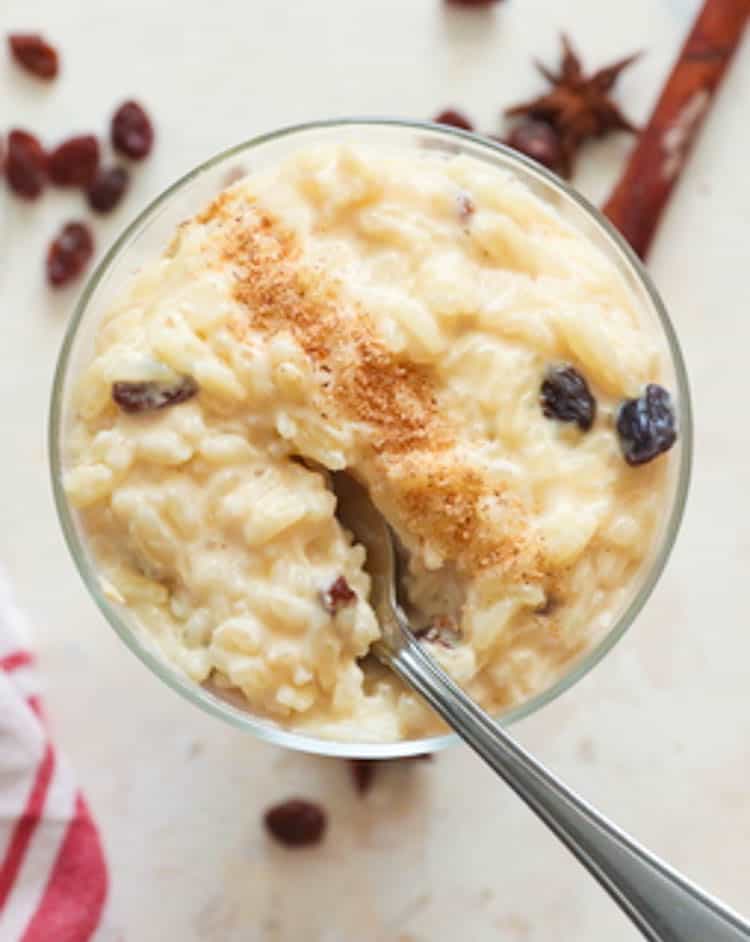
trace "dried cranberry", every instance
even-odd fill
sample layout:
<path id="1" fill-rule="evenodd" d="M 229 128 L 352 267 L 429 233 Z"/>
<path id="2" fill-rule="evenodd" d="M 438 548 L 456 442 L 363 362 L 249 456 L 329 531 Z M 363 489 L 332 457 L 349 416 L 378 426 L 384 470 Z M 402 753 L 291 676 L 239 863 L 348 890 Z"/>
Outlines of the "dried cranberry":
<path id="1" fill-rule="evenodd" d="M 153 146 L 154 134 L 153 126 L 147 114 L 140 104 L 134 101 L 127 101 L 119 107 L 112 118 L 111 127 L 111 137 L 113 148 L 128 157 L 137 160 L 145 158 L 150 152 Z"/>
<path id="2" fill-rule="evenodd" d="M 350 761 L 350 768 L 355 788 L 360 795 L 363 795 L 370 791 L 374 782 L 377 769 L 377 764 L 375 761 L 366 759 L 354 759 Z"/>
<path id="3" fill-rule="evenodd" d="M 46 156 L 43 148 L 37 137 L 25 131 L 17 129 L 10 132 L 7 142 L 7 154 L 5 162 L 5 173 L 9 185 L 16 194 L 28 199 L 35 199 L 40 195 L 45 185 L 46 171 Z"/>
<path id="4" fill-rule="evenodd" d="M 584 377 L 573 366 L 559 366 L 549 370 L 541 386 L 541 404 L 544 415 L 549 418 L 554 418 L 564 422 L 575 422 L 583 432 L 589 430 L 593 424 L 596 413 L 596 402 Z"/>
<path id="5" fill-rule="evenodd" d="M 318 805 L 302 799 L 291 799 L 270 808 L 264 815 L 264 823 L 271 836 L 279 842 L 289 847 L 301 847 L 320 843 L 327 825 L 326 812 Z"/>
<path id="6" fill-rule="evenodd" d="M 324 607 L 330 614 L 336 614 L 340 608 L 344 607 L 353 603 L 357 596 L 343 576 L 339 576 L 328 588 L 321 593 L 321 600 Z"/>
<path id="7" fill-rule="evenodd" d="M 101 213 L 108 213 L 117 206 L 126 191 L 129 181 L 129 174 L 125 168 L 116 166 L 104 169 L 100 169 L 87 191 L 87 199 L 90 206 L 94 211 Z"/>
<path id="8" fill-rule="evenodd" d="M 621 407 L 617 421 L 617 430 L 625 459 L 629 465 L 640 465 L 648 462 L 671 448 L 677 439 L 675 414 L 670 395 L 664 388 L 656 384 L 649 384 L 642 396 L 636 399 L 627 400 Z"/>
<path id="9" fill-rule="evenodd" d="M 463 114 L 459 111 L 454 109 L 445 109 L 436 115 L 433 120 L 436 123 L 454 127 L 468 131 L 474 131 L 474 124 Z"/>
<path id="10" fill-rule="evenodd" d="M 112 397 L 115 402 L 124 412 L 132 414 L 157 410 L 182 403 L 195 396 L 199 391 L 199 385 L 193 377 L 185 375 L 179 378 L 177 382 L 170 385 L 153 381 L 119 381 L 112 384 Z"/>
<path id="11" fill-rule="evenodd" d="M 38 34 L 11 34 L 8 38 L 10 51 L 15 61 L 30 73 L 40 78 L 48 80 L 55 78 L 59 70 L 59 59 L 57 51 Z"/>
<path id="12" fill-rule="evenodd" d="M 73 222 L 65 225 L 49 247 L 46 261 L 47 277 L 50 284 L 56 287 L 62 286 L 79 275 L 84 269 L 92 257 L 94 250 L 94 241 L 90 230 L 86 224 L 78 222 Z"/>
<path id="13" fill-rule="evenodd" d="M 59 186 L 86 187 L 92 183 L 96 176 L 99 163 L 99 144 L 97 138 L 92 135 L 80 135 L 68 139 L 59 145 L 48 156 L 48 174 L 52 182 Z"/>
<path id="14" fill-rule="evenodd" d="M 554 127 L 545 121 L 529 118 L 518 123 L 504 142 L 512 148 L 536 161 L 554 172 L 562 173 L 564 168 L 564 160 L 561 140 L 558 132 Z"/>

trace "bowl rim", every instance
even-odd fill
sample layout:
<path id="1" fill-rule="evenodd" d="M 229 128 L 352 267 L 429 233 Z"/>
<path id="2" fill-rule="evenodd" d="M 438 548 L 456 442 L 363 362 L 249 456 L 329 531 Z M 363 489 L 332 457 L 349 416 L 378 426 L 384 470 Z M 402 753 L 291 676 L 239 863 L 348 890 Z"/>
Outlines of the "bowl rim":
<path id="1" fill-rule="evenodd" d="M 326 739 L 274 725 L 273 721 L 239 710 L 172 668 L 165 660 L 144 645 L 107 600 L 76 528 L 74 510 L 70 507 L 63 486 L 63 393 L 72 349 L 89 304 L 104 276 L 142 226 L 176 193 L 207 170 L 265 144 L 303 133 L 357 127 L 398 129 L 467 142 L 493 159 L 551 187 L 576 204 L 619 254 L 644 291 L 657 316 L 665 336 L 677 382 L 680 425 L 679 461 L 668 520 L 662 531 L 660 543 L 637 591 L 609 631 L 549 687 L 496 717 L 505 727 L 538 711 L 568 690 L 596 666 L 623 636 L 646 603 L 663 572 L 674 545 L 683 518 L 691 474 L 693 451 L 693 422 L 689 383 L 684 358 L 673 326 L 659 294 L 643 263 L 610 221 L 577 190 L 539 164 L 503 144 L 460 129 L 433 123 L 382 116 L 321 119 L 290 125 L 253 137 L 216 153 L 174 181 L 147 204 L 119 234 L 87 280 L 64 336 L 55 368 L 48 420 L 48 448 L 54 501 L 66 543 L 79 574 L 104 617 L 128 648 L 155 674 L 172 689 L 207 712 L 270 743 L 308 753 L 341 758 L 392 759 L 439 751 L 459 741 L 455 732 L 418 739 L 384 743 Z"/>

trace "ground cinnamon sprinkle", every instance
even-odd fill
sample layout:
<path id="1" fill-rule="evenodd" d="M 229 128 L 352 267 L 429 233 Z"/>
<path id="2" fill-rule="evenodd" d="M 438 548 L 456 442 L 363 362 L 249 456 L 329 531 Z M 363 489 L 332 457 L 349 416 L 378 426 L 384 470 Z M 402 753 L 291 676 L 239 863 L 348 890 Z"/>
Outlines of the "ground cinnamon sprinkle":
<path id="1" fill-rule="evenodd" d="M 419 447 L 446 448 L 451 444 L 451 436 L 437 412 L 432 386 L 427 371 L 412 364 L 398 362 L 377 337 L 367 318 L 360 312 L 343 309 L 334 286 L 323 275 L 300 264 L 299 251 L 292 237 L 278 233 L 267 216 L 260 216 L 252 223 L 247 217 L 232 227 L 223 255 L 238 275 L 233 295 L 249 312 L 248 325 L 268 331 L 288 329 L 315 364 L 331 372 L 332 393 L 349 417 L 369 424 L 373 429 L 372 447 L 378 452 L 396 454 Z"/>
<path id="2" fill-rule="evenodd" d="M 330 400 L 330 408 L 344 419 L 362 424 L 365 458 L 360 473 L 394 513 L 394 522 L 469 573 L 500 565 L 520 579 L 538 577 L 537 553 L 532 546 L 522 502 L 488 483 L 479 471 L 461 459 L 455 433 L 439 410 L 430 369 L 400 359 L 385 347 L 367 314 L 345 299 L 331 275 L 304 261 L 297 241 L 266 214 L 244 201 L 240 209 L 223 195 L 200 217 L 202 222 L 217 222 L 223 233 L 223 262 L 231 266 L 235 277 L 234 295 L 248 315 L 231 327 L 240 338 L 250 329 L 273 333 L 288 329 L 326 381 L 325 394 Z M 501 507 L 502 526 L 493 525 L 487 504 Z"/>
<path id="3" fill-rule="evenodd" d="M 526 579 L 539 579 L 541 575 L 536 549 L 533 545 L 524 509 L 519 499 L 507 490 L 492 488 L 479 472 L 457 460 L 455 453 L 450 452 L 437 458 L 417 453 L 407 456 L 398 469 L 400 501 L 399 508 L 404 515 L 407 528 L 417 533 L 426 520 L 430 525 L 428 538 L 434 541 L 437 534 L 442 553 L 461 568 L 475 572 L 499 566 L 504 570 Z M 502 520 L 489 520 L 486 507 L 489 501 L 502 510 Z"/>

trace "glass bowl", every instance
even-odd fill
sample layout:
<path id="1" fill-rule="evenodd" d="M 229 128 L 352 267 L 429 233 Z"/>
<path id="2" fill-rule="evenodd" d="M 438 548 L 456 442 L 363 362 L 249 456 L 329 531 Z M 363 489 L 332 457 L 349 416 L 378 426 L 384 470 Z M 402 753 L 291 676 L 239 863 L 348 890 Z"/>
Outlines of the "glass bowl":
<path id="1" fill-rule="evenodd" d="M 355 118 L 311 123 L 283 129 L 256 138 L 218 154 L 171 185 L 128 226 L 107 253 L 86 284 L 64 339 L 54 379 L 49 426 L 49 444 L 54 497 L 65 538 L 81 577 L 105 617 L 128 647 L 165 683 L 204 710 L 267 741 L 298 750 L 338 757 L 395 758 L 440 750 L 455 740 L 453 734 L 389 743 L 334 741 L 290 731 L 220 698 L 177 672 L 138 636 L 129 612 L 106 598 L 73 509 L 69 505 L 61 482 L 65 458 L 65 432 L 70 420 L 70 391 L 79 366 L 91 351 L 99 317 L 142 263 L 161 254 L 177 224 L 203 208 L 234 174 L 274 164 L 295 150 L 325 142 L 356 142 L 403 152 L 427 148 L 452 155 L 463 154 L 518 175 L 534 193 L 552 204 L 568 222 L 599 246 L 620 272 L 647 316 L 651 316 L 664 338 L 670 354 L 667 382 L 675 394 L 681 435 L 672 453 L 669 493 L 660 532 L 627 603 L 613 627 L 563 673 L 554 684 L 498 717 L 505 725 L 531 714 L 558 697 L 597 664 L 622 636 L 646 602 L 660 575 L 673 546 L 683 513 L 690 475 L 692 432 L 690 400 L 684 363 L 673 327 L 648 273 L 622 237 L 592 205 L 550 172 L 508 148 L 453 128 L 400 120 Z"/>

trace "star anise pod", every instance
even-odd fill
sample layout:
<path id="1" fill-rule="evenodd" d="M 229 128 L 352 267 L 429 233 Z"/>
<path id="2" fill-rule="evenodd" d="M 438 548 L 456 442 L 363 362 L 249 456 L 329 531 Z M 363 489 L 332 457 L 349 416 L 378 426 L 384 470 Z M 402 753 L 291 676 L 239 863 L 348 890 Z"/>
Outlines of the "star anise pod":
<path id="1" fill-rule="evenodd" d="M 523 116 L 549 124 L 559 136 L 561 153 L 557 172 L 566 177 L 570 176 L 575 156 L 583 143 L 590 138 L 602 137 L 613 131 L 620 130 L 635 133 L 637 129 L 608 96 L 619 76 L 641 53 L 633 54 L 588 76 L 584 74 L 581 62 L 568 37 L 562 34 L 563 53 L 558 73 L 539 63 L 537 68 L 553 87 L 546 94 L 507 109 L 507 116 Z"/>

